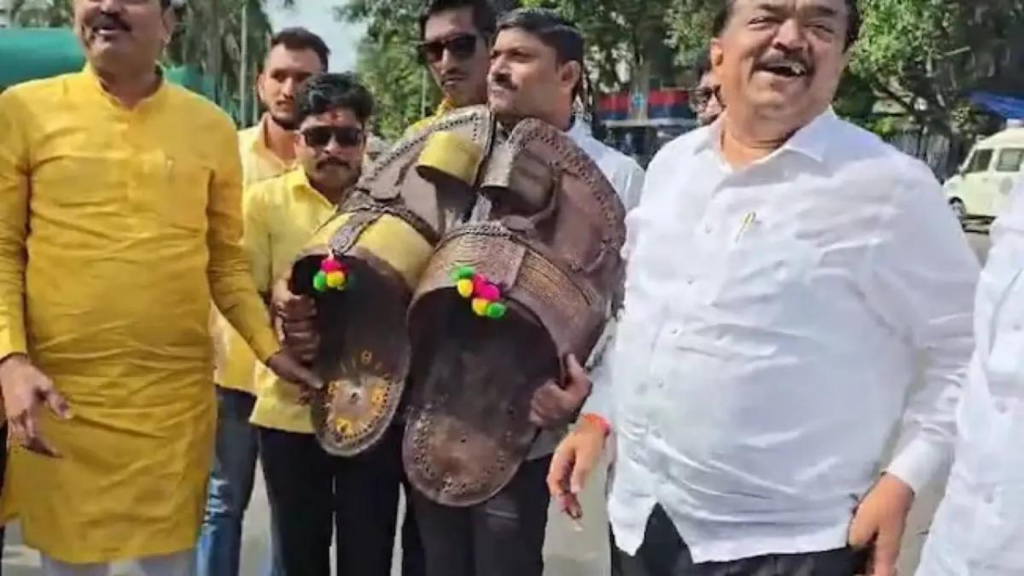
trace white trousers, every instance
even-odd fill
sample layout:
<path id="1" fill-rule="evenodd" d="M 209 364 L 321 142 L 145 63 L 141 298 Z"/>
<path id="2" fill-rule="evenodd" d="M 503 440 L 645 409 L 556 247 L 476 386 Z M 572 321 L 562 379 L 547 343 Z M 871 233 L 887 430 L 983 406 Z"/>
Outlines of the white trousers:
<path id="1" fill-rule="evenodd" d="M 165 556 L 149 557 L 129 562 L 135 570 L 143 576 L 195 576 L 195 553 L 192 549 L 182 552 Z M 113 564 L 69 564 L 55 560 L 43 555 L 42 560 L 43 576 L 111 576 Z"/>

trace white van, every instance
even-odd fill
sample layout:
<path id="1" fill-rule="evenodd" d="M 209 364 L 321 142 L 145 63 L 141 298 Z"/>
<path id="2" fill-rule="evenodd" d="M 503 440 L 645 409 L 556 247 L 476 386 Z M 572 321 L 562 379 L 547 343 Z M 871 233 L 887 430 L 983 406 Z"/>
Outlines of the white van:
<path id="1" fill-rule="evenodd" d="M 958 173 L 946 182 L 944 189 L 952 209 L 961 217 L 976 216 L 994 218 L 1000 214 L 1014 186 L 1024 173 L 1024 127 L 1012 127 L 976 143 Z"/>

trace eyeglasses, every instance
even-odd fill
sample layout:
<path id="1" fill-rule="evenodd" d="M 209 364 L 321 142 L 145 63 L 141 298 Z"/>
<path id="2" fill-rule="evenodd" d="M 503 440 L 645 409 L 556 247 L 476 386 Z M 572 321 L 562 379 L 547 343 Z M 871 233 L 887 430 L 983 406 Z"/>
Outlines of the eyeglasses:
<path id="1" fill-rule="evenodd" d="M 351 127 L 316 126 L 303 130 L 301 133 L 307 145 L 316 148 L 322 148 L 327 146 L 332 139 L 341 147 L 354 147 L 362 144 L 364 135 L 362 129 Z"/>
<path id="2" fill-rule="evenodd" d="M 712 98 L 721 103 L 720 86 L 706 87 L 693 88 L 689 93 L 689 103 L 691 108 L 694 112 L 699 113 L 706 109 Z"/>
<path id="3" fill-rule="evenodd" d="M 450 52 L 453 57 L 459 60 L 466 60 L 472 57 L 476 53 L 478 36 L 470 34 L 464 34 L 451 37 L 447 39 L 429 42 L 422 42 L 418 45 L 418 49 L 421 59 L 427 63 L 432 64 L 441 60 L 446 50 Z"/>

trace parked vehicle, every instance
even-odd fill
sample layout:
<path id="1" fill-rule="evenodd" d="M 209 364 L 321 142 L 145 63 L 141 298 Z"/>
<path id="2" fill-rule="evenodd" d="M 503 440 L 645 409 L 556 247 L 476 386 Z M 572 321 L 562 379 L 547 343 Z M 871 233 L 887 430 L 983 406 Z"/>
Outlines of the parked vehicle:
<path id="1" fill-rule="evenodd" d="M 958 173 L 946 182 L 944 189 L 951 208 L 961 218 L 976 217 L 991 219 L 998 216 L 1006 204 L 1009 195 L 1016 183 L 1024 174 L 1024 127 L 1011 127 L 975 144 Z"/>

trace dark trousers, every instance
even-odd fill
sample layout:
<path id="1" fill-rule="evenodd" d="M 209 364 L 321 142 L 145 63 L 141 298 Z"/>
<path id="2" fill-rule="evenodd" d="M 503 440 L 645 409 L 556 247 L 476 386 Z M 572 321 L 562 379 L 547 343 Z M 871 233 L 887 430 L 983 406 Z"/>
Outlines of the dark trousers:
<path id="1" fill-rule="evenodd" d="M 426 560 L 427 576 L 542 576 L 544 566 L 542 552 L 545 536 L 549 499 L 546 480 L 551 458 L 544 458 L 539 460 L 524 462 L 510 484 L 489 500 L 477 506 L 462 508 L 443 506 L 432 501 L 413 490 L 412 498 L 421 535 Z"/>
<path id="2" fill-rule="evenodd" d="M 658 505 L 648 520 L 644 541 L 634 558 L 618 551 L 624 557 L 620 566 L 623 576 L 852 576 L 859 573 L 862 558 L 860 554 L 846 548 L 816 553 L 768 555 L 743 559 L 735 561 L 694 564 L 690 552 L 662 507 Z"/>
<path id="3" fill-rule="evenodd" d="M 259 432 L 260 449 L 266 482 L 277 557 L 284 576 L 330 576 L 329 550 L 333 532 L 337 534 L 336 546 L 337 576 L 390 576 L 402 471 L 399 430 L 391 432 L 372 450 L 352 458 L 333 457 L 324 452 L 313 435 L 291 433 L 261 428 Z"/>

